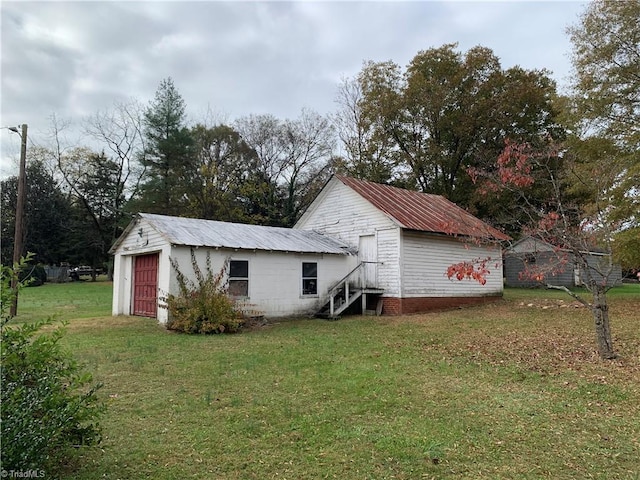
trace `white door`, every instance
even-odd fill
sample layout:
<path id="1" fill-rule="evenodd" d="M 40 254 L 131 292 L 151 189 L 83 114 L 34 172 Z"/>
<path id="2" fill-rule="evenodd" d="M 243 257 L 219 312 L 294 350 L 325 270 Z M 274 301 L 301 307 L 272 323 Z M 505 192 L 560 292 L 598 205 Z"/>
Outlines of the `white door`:
<path id="1" fill-rule="evenodd" d="M 377 287 L 377 244 L 375 235 L 363 235 L 359 237 L 359 247 L 358 252 L 359 262 L 363 262 L 363 279 L 365 287 Z"/>

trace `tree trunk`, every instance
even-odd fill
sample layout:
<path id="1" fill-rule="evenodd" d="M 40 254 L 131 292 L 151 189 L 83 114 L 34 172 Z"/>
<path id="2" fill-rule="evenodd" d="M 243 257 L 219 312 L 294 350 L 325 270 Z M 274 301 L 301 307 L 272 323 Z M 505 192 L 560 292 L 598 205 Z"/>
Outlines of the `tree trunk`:
<path id="1" fill-rule="evenodd" d="M 607 360 L 616 358 L 613 346 L 610 328 L 607 300 L 606 298 L 605 287 L 598 285 L 593 288 L 592 292 L 593 296 L 592 311 L 599 353 L 601 358 Z"/>

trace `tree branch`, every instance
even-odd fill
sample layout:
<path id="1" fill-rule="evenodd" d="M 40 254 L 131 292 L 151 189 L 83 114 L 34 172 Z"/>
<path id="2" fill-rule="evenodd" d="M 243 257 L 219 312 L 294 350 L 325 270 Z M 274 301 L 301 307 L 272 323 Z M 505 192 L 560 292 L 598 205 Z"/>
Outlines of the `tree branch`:
<path id="1" fill-rule="evenodd" d="M 554 289 L 563 291 L 572 297 L 585 306 L 591 308 L 591 304 L 589 303 L 573 292 L 565 286 L 560 286 L 548 284 L 544 284 L 547 289 Z"/>

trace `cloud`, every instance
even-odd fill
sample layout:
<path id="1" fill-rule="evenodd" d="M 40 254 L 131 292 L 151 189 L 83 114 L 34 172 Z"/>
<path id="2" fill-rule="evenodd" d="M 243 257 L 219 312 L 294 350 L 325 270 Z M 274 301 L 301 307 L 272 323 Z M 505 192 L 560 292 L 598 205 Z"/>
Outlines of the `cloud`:
<path id="1" fill-rule="evenodd" d="M 457 41 L 463 52 L 478 44 L 491 48 L 506 68 L 517 64 L 528 69 L 550 69 L 560 83 L 569 71 L 569 42 L 564 30 L 568 24 L 575 23 L 585 4 L 566 2 L 311 2 L 176 2 L 166 1 L 144 2 L 6 2 L 1 2 L 1 103 L 2 125 L 28 124 L 34 142 L 44 143 L 50 114 L 79 123 L 83 117 L 111 107 L 114 102 L 134 97 L 146 104 L 154 94 L 161 80 L 170 76 L 187 103 L 189 116 L 194 122 L 211 109 L 227 120 L 250 114 L 270 113 L 280 118 L 295 118 L 304 107 L 326 114 L 335 110 L 334 101 L 339 80 L 356 75 L 366 60 L 382 61 L 391 60 L 404 68 L 419 51 Z M 1 158 L 7 156 L 3 142 Z"/>

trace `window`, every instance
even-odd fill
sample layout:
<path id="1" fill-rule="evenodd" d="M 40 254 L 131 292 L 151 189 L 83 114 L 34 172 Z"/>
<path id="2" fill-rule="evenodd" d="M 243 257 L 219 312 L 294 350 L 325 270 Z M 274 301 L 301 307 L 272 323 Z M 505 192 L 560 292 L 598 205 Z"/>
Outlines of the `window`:
<path id="1" fill-rule="evenodd" d="M 248 297 L 248 261 L 244 260 L 231 260 L 229 266 L 229 285 L 228 289 L 229 295 L 237 297 Z"/>
<path id="2" fill-rule="evenodd" d="M 317 295 L 317 263 L 313 262 L 302 262 L 302 295 Z"/>

